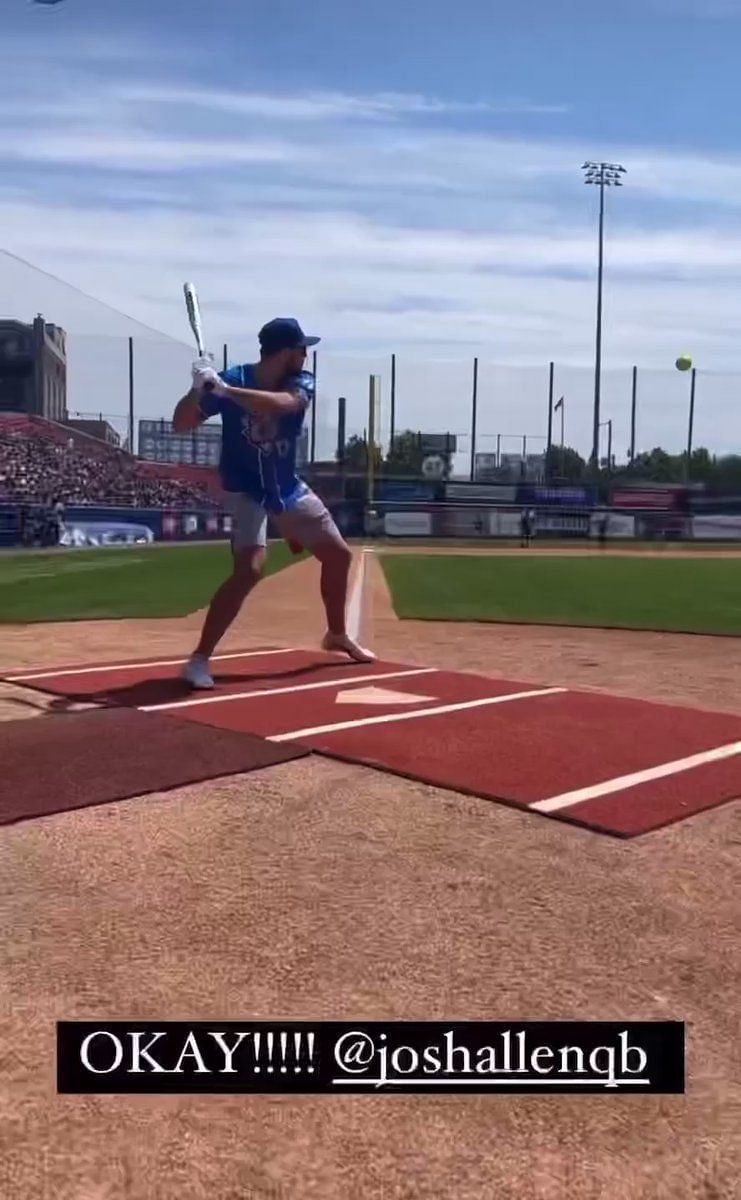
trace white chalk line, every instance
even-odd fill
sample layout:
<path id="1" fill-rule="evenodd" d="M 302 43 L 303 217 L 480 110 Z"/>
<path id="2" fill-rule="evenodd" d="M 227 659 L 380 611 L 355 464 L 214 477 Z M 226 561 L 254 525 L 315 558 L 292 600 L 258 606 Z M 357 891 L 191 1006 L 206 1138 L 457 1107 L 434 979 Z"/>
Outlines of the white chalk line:
<path id="1" fill-rule="evenodd" d="M 741 740 L 717 748 L 640 771 L 621 776 L 593 785 L 529 804 L 529 808 L 538 812 L 549 813 L 586 802 L 596 798 L 636 787 L 644 783 L 650 782 L 741 754 Z"/>
<path id="2" fill-rule="evenodd" d="M 408 720 L 417 719 L 543 696 L 566 693 L 566 688 L 547 688 L 507 694 L 404 712 L 387 714 L 295 730 L 268 737 L 267 740 L 276 742 L 363 727 Z"/>
<path id="3" fill-rule="evenodd" d="M 382 673 L 373 675 L 368 673 L 319 682 L 223 694 L 215 696 L 138 707 L 141 712 L 149 712 L 178 709 L 262 697 L 290 694 L 334 687 L 338 689 L 354 683 L 373 683 L 378 680 L 385 680 L 436 673 L 436 668 L 415 668 Z"/>
<path id="4" fill-rule="evenodd" d="M 169 660 L 151 660 L 111 665 L 97 665 L 67 669 L 50 670 L 30 674 L 26 673 L 3 677 L 9 682 L 20 683 L 26 681 L 49 678 L 62 678 L 99 673 L 106 674 L 111 672 L 154 667 L 183 665 L 188 661 L 188 657 Z M 210 661 L 215 662 L 246 658 L 301 653 L 296 648 L 247 651 L 213 656 Z"/>

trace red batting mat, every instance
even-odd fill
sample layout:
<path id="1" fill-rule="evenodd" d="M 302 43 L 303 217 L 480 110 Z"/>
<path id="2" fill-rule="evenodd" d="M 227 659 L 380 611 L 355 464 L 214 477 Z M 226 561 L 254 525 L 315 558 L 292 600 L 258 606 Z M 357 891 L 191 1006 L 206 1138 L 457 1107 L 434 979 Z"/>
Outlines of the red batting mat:
<path id="1" fill-rule="evenodd" d="M 186 700 L 194 694 L 180 676 L 186 658 L 153 660 L 139 659 L 128 662 L 23 671 L 15 673 L 4 672 L 0 679 L 43 692 L 71 698 L 78 702 L 113 704 L 135 707 L 164 705 Z M 282 682 L 287 686 L 372 671 L 374 667 L 350 662 L 346 656 L 301 649 L 262 648 L 215 656 L 211 663 L 216 695 L 279 686 Z"/>
<path id="2" fill-rule="evenodd" d="M 367 765 L 448 789 L 506 803 L 615 836 L 632 838 L 741 797 L 741 718 L 598 695 L 568 692 L 531 697 L 488 707 L 320 733 L 298 734 L 302 743 L 325 755 Z M 666 767 L 673 763 L 671 773 L 642 782 L 624 778 Z M 715 762 L 710 755 L 722 746 L 729 756 Z M 608 794 L 575 796 L 575 792 L 597 791 L 609 785 Z"/>
<path id="3" fill-rule="evenodd" d="M 711 761 L 679 773 L 641 783 L 622 786 L 616 780 L 611 793 L 568 805 L 558 812 L 548 813 L 546 806 L 532 809 L 603 832 L 629 838 L 678 822 L 694 814 L 714 808 L 728 801 L 741 799 L 741 742 L 737 742 L 735 755 L 719 761 Z"/>
<path id="4" fill-rule="evenodd" d="M 55 715 L 0 723 L 0 825 L 172 789 L 188 784 L 246 772 L 299 758 L 309 754 L 303 747 L 270 743 L 250 735 L 197 727 L 156 714 L 144 714 L 126 708 L 109 708 L 64 715 Z"/>
<path id="5" fill-rule="evenodd" d="M 215 690 L 193 693 L 179 679 L 182 661 L 162 660 L 15 674 L 12 681 L 70 698 L 145 709 L 140 718 L 167 717 L 178 725 L 257 735 L 277 746 L 298 745 L 315 752 L 504 803 L 623 838 L 645 833 L 741 796 L 741 718 L 641 701 L 388 662 L 364 665 L 318 651 L 267 648 L 214 660 Z"/>
<path id="6" fill-rule="evenodd" d="M 225 692 L 218 696 L 200 696 L 166 709 L 169 715 L 196 722 L 234 730 L 246 729 L 263 737 L 283 736 L 287 740 L 320 749 L 320 741 L 302 731 L 329 724 L 368 721 L 384 714 L 398 716 L 401 723 L 392 725 L 392 740 L 416 747 L 427 732 L 400 717 L 405 711 L 429 711 L 441 706 L 475 703 L 515 692 L 532 693 L 536 686 L 449 672 L 440 672 L 388 663 L 377 663 L 371 670 L 367 667 L 341 673 L 324 671 L 310 682 L 297 681 L 293 687 L 275 679 L 257 693 Z M 363 744 L 375 748 L 378 730 L 371 724 L 363 729 Z M 486 719 L 476 716 L 475 709 L 468 719 L 475 725 Z"/>
<path id="7" fill-rule="evenodd" d="M 106 671 L 130 670 L 139 673 L 163 667 L 174 667 L 174 675 L 186 661 L 186 655 L 171 655 L 149 656 L 143 653 L 128 659 L 114 659 L 99 663 L 58 663 L 51 667 L 47 665 L 20 667 L 16 669 L 6 668 L 0 674 L 1 679 L 11 682 L 52 680 L 57 677 L 91 676 Z M 269 645 L 221 653 L 214 658 L 215 663 L 275 653 L 279 648 Z"/>

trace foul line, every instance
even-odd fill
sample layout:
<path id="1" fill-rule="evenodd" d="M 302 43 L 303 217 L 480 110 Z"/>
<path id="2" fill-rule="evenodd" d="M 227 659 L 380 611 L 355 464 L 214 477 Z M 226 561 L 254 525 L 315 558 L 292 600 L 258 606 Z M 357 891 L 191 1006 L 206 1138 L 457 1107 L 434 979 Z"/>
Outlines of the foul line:
<path id="1" fill-rule="evenodd" d="M 367 673 L 343 678 L 305 684 L 224 694 L 216 696 L 144 706 L 140 706 L 139 711 L 148 712 L 189 707 L 262 697 L 294 693 L 333 687 L 340 688 L 349 684 L 374 682 L 378 680 L 384 680 L 435 673 L 437 668 L 417 668 L 372 675 Z"/>
<path id="2" fill-rule="evenodd" d="M 357 641 L 361 638 L 363 619 L 363 609 L 365 596 L 367 556 L 371 552 L 363 547 L 354 577 L 353 585 L 347 611 L 347 632 L 352 639 Z"/>
<path id="3" fill-rule="evenodd" d="M 393 713 L 372 717 L 352 720 L 322 726 L 300 729 L 269 737 L 265 740 L 275 742 L 281 742 L 297 738 L 342 731 L 355 728 L 439 715 L 530 698 L 564 693 L 568 690 L 564 688 L 548 688 L 508 694 L 501 696 L 486 698 L 400 713 Z"/>
<path id="4" fill-rule="evenodd" d="M 544 800 L 532 803 L 528 807 L 536 811 L 547 813 L 582 803 L 601 796 L 632 788 L 641 784 L 682 772 L 710 763 L 732 757 L 741 753 L 741 740 L 715 749 L 620 777 Z"/>
<path id="5" fill-rule="evenodd" d="M 37 673 L 8 676 L 2 676 L 6 681 L 15 683 L 47 678 L 66 677 L 89 674 L 102 673 L 151 667 L 182 665 L 189 660 L 185 657 L 173 660 L 150 660 L 125 664 L 101 665 L 70 669 L 59 669 Z M 267 656 L 282 654 L 295 654 L 299 652 L 295 648 L 287 649 L 283 648 L 217 655 L 212 657 L 211 661 L 221 661 L 233 659 Z"/>

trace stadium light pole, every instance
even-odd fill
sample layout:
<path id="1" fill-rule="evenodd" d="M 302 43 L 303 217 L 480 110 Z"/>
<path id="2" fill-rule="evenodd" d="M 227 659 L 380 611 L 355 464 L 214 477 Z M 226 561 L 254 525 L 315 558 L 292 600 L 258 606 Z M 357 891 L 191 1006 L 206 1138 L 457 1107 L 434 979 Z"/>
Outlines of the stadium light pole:
<path id="1" fill-rule="evenodd" d="M 630 465 L 632 465 L 635 459 L 636 427 L 637 384 L 638 378 L 638 367 L 634 365 L 632 375 L 631 415 L 631 438 L 629 454 Z"/>
<path id="2" fill-rule="evenodd" d="M 599 444 L 601 381 L 603 299 L 604 249 L 604 217 L 605 209 L 604 196 L 606 187 L 622 187 L 621 175 L 626 174 L 626 168 L 619 164 L 587 161 L 582 166 L 585 184 L 599 187 L 598 273 L 597 313 L 596 336 L 592 458 L 593 468 L 596 474 L 599 470 Z"/>
<path id="3" fill-rule="evenodd" d="M 609 474 L 612 468 L 612 428 L 613 424 L 612 419 L 608 419 L 599 423 L 599 428 L 607 427 L 608 433 L 607 460 L 607 468 Z"/>
<path id="4" fill-rule="evenodd" d="M 696 380 L 697 372 L 694 366 L 691 369 L 690 399 L 688 424 L 687 447 L 685 465 L 685 481 L 689 485 L 691 477 L 691 461 L 693 449 L 694 418 L 695 410 Z"/>

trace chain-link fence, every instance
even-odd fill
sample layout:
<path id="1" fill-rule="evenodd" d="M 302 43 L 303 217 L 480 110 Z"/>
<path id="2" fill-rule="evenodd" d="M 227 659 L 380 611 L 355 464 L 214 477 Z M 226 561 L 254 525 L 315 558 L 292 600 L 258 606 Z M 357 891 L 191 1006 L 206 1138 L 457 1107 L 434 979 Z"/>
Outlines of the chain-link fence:
<path id="1" fill-rule="evenodd" d="M 523 365 L 505 365 L 486 355 L 446 359 L 392 346 L 380 352 L 334 353 L 329 338 L 306 365 L 317 368 L 317 400 L 308 422 L 306 455 L 312 460 L 332 460 L 337 456 L 340 398 L 345 398 L 344 440 L 367 435 L 370 375 L 378 375 L 381 382 L 380 449 L 387 454 L 393 437 L 409 429 L 423 435 L 449 435 L 456 440 L 449 470 L 460 479 L 523 460 L 534 473 L 550 439 L 553 447 L 574 447 L 585 460 L 592 452 L 595 389 L 594 368 L 558 362 Z M 11 353 L 38 316 L 65 331 L 66 409 L 71 419 L 108 424 L 122 442 L 137 450 L 139 420 L 169 420 L 179 397 L 188 389 L 194 352 L 183 307 L 181 337 L 168 336 L 120 313 L 4 252 L 0 252 L 0 409 L 10 410 L 21 395 L 30 396 L 43 416 L 45 356 L 32 353 Z M 631 454 L 661 446 L 671 454 L 684 454 L 689 442 L 717 454 L 737 453 L 741 444 L 741 375 L 714 372 L 709 365 L 697 364 L 692 428 L 689 419 L 692 374 L 637 365 L 604 369 L 601 380 L 600 459 L 611 453 L 617 466 L 627 463 Z M 253 360 L 257 348 L 246 339 L 231 339 L 212 330 L 210 347 L 217 364 Z"/>
<path id="2" fill-rule="evenodd" d="M 380 447 L 386 456 L 393 437 L 408 431 L 429 435 L 449 435 L 454 448 L 451 469 L 456 476 L 485 475 L 495 462 L 542 457 L 548 444 L 550 365 L 511 367 L 480 361 L 474 416 L 472 361 L 434 361 L 396 355 L 395 388 L 391 388 L 391 367 L 371 358 L 350 358 L 323 352 L 316 354 L 317 392 L 315 409 L 307 421 L 308 458 L 325 460 L 337 457 L 340 398 L 345 400 L 345 440 L 367 437 L 369 376 L 377 373 L 381 379 Z M 107 423 L 127 447 L 132 425 L 136 452 L 140 420 L 170 420 L 175 404 L 188 388 L 194 351 L 186 344 L 163 340 L 66 334 L 66 406 L 70 420 Z M 604 461 L 610 452 L 616 466 L 627 463 L 631 455 L 661 447 L 671 454 L 685 453 L 690 435 L 690 379 L 675 372 L 637 369 L 634 407 L 632 367 L 602 372 L 599 454 Z M 732 454 L 741 448 L 741 375 L 697 372 L 692 432 L 692 448 L 705 447 L 715 454 Z M 555 365 L 550 444 L 575 448 L 585 460 L 591 455 L 594 401 L 594 375 L 592 369 Z M 15 407 L 3 397 L 3 379 L 8 365 L 3 350 L 4 322 L 0 317 L 0 410 Z M 31 380 L 35 367 L 29 359 L 25 370 Z M 227 360 L 235 362 L 227 343 Z M 215 356 L 221 366 L 223 350 Z"/>

